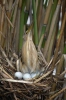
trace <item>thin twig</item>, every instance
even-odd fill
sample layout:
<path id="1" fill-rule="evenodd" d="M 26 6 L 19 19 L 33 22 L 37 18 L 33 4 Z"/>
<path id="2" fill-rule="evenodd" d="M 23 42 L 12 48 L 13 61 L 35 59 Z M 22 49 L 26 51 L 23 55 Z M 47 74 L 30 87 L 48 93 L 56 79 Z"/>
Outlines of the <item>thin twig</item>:
<path id="1" fill-rule="evenodd" d="M 66 73 L 66 70 L 64 71 L 60 74 L 60 78 L 61 77 Z"/>
<path id="2" fill-rule="evenodd" d="M 4 72 L 9 78 L 13 79 L 14 78 L 10 75 L 4 70 L 2 66 L 0 66 L 0 71 Z"/>
<path id="3" fill-rule="evenodd" d="M 4 34 L 0 31 L 0 33 L 3 37 L 4 38 L 5 38 Z"/>
<path id="4" fill-rule="evenodd" d="M 7 56 L 4 51 L 2 47 L 0 45 L 0 49 L 3 55 L 7 61 L 11 68 L 12 67 L 14 69 L 15 69 L 13 65 L 11 63 L 7 57 Z"/>
<path id="5" fill-rule="evenodd" d="M 3 10 L 1 6 L 0 7 L 1 9 L 5 15 L 5 16 L 12 28 L 14 28 L 13 24 L 12 23 L 6 14 Z"/>
<path id="6" fill-rule="evenodd" d="M 65 91 L 66 89 L 66 87 L 64 88 L 52 96 L 47 100 L 51 100 L 57 96 L 61 93 Z"/>
<path id="7" fill-rule="evenodd" d="M 21 80 L 10 79 L 6 79 L 2 78 L 4 79 L 0 79 L 0 81 L 4 81 L 17 83 L 21 83 L 32 84 L 34 82 L 32 82 Z"/>
<path id="8" fill-rule="evenodd" d="M 48 76 L 52 71 L 51 69 L 50 71 L 49 71 L 45 74 L 40 77 L 41 78 L 35 79 L 37 80 L 33 82 L 36 83 L 40 81 L 44 78 Z"/>

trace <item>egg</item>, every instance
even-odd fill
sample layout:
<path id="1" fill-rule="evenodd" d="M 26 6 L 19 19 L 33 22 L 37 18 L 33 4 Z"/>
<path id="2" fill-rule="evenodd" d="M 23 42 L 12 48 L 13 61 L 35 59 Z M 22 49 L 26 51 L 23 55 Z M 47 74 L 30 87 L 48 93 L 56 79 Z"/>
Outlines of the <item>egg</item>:
<path id="1" fill-rule="evenodd" d="M 32 72 L 34 73 L 31 73 L 31 78 L 32 78 L 36 77 L 36 73 Z"/>
<path id="2" fill-rule="evenodd" d="M 32 72 L 31 74 L 31 78 L 37 78 L 40 74 L 40 72 Z"/>
<path id="3" fill-rule="evenodd" d="M 24 75 L 23 73 L 23 79 L 26 80 L 31 80 L 32 79 L 30 74 L 29 73 L 25 73 Z"/>
<path id="4" fill-rule="evenodd" d="M 19 79 L 22 79 L 23 75 L 21 72 L 15 72 L 15 77 Z"/>

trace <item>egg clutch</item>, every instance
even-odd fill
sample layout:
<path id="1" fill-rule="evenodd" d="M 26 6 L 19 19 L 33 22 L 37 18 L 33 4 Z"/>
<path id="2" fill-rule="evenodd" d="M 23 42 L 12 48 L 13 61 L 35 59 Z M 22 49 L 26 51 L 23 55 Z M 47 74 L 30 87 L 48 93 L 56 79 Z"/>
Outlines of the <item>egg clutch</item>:
<path id="1" fill-rule="evenodd" d="M 17 67 L 17 72 L 15 73 L 15 77 L 19 78 L 20 80 L 22 78 L 26 80 L 27 78 L 27 80 L 35 77 L 38 75 L 39 75 L 40 67 L 38 59 L 38 53 L 32 39 L 32 35 L 31 31 L 29 32 L 26 34 L 25 34 L 23 42 L 22 51 L 22 63 L 20 59 L 18 61 L 16 65 Z"/>

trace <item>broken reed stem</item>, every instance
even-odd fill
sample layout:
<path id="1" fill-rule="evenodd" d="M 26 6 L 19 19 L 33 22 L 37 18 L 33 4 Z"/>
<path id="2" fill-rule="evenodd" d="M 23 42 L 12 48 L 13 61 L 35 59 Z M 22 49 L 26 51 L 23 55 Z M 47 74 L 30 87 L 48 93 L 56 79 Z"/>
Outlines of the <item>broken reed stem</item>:
<path id="1" fill-rule="evenodd" d="M 59 38 L 57 43 L 56 48 L 54 55 L 53 62 L 51 68 L 53 69 L 57 58 L 60 45 L 63 34 L 63 31 L 65 26 L 66 16 L 66 12 L 65 12 L 63 21 L 61 29 Z"/>

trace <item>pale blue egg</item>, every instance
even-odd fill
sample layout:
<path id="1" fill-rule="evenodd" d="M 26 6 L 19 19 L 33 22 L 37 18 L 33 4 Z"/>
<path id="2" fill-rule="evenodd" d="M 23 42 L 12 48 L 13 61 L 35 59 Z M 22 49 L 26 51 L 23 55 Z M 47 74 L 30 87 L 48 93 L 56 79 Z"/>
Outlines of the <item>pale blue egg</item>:
<path id="1" fill-rule="evenodd" d="M 15 77 L 19 79 L 22 79 L 23 75 L 21 72 L 15 72 Z"/>
<path id="2" fill-rule="evenodd" d="M 33 72 L 31 73 L 31 77 L 34 78 L 38 76 L 39 76 L 40 72 L 36 71 L 38 72 Z"/>
<path id="3" fill-rule="evenodd" d="M 23 79 L 26 80 L 30 80 L 31 79 L 31 75 L 29 73 L 25 73 L 24 75 L 23 73 Z"/>

